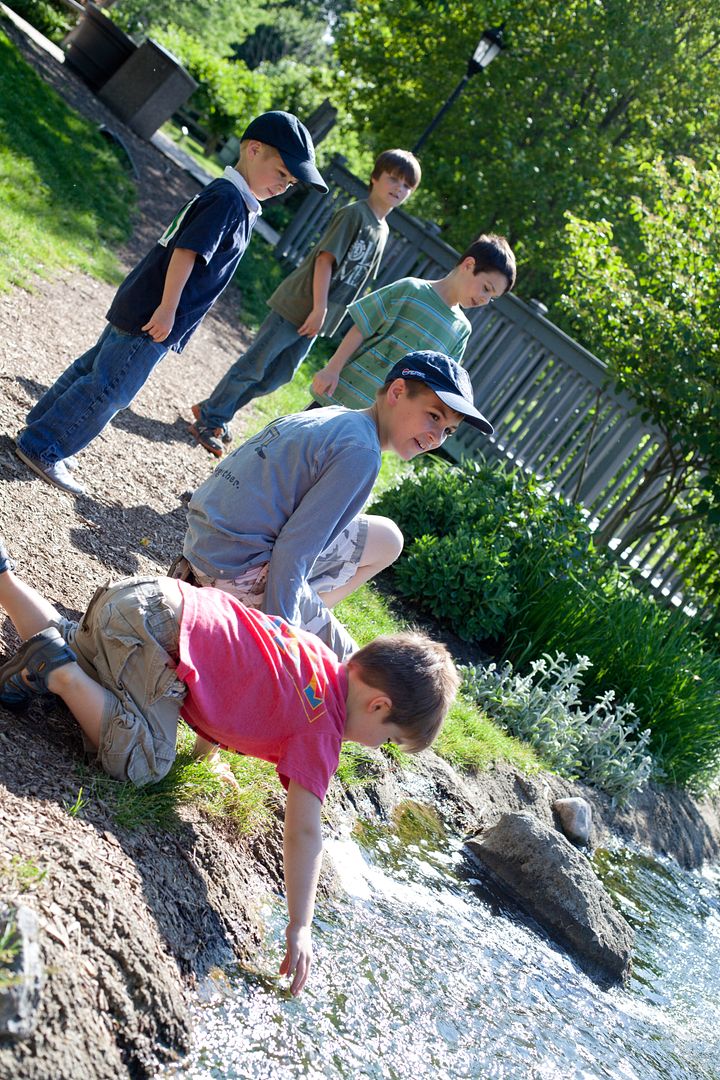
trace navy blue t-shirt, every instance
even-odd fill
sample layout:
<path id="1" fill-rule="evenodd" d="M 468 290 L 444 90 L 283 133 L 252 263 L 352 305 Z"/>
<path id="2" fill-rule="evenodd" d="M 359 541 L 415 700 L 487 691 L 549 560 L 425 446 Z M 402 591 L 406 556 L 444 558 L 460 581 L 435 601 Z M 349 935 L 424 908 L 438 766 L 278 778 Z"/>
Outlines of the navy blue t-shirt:
<path id="1" fill-rule="evenodd" d="M 177 352 L 181 351 L 206 313 L 229 282 L 250 239 L 252 224 L 247 206 L 238 187 L 230 180 L 220 178 L 213 181 L 181 209 L 158 242 L 121 284 L 106 317 L 114 327 L 130 333 L 139 333 L 161 302 L 168 265 L 176 246 L 198 253 L 189 278 L 182 291 L 173 328 L 163 344 Z"/>

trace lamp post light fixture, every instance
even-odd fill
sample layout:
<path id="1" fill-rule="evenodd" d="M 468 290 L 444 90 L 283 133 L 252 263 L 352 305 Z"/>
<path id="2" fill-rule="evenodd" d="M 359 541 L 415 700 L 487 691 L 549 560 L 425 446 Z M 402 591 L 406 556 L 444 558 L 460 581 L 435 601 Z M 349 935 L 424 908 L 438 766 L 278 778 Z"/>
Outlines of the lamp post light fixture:
<path id="1" fill-rule="evenodd" d="M 505 46 L 503 33 L 504 23 L 499 27 L 485 30 L 480 40 L 468 62 L 467 69 L 457 86 L 420 137 L 412 151 L 416 155 L 445 114 L 457 99 L 471 77 L 487 68 Z"/>

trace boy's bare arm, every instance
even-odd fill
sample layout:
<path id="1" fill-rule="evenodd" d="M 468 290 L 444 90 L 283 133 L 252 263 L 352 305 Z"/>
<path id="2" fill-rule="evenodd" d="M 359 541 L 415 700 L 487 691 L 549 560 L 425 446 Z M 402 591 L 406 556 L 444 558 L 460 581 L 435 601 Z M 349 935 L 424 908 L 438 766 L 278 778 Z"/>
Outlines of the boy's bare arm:
<path id="1" fill-rule="evenodd" d="M 304 322 L 297 331 L 300 336 L 314 337 L 319 333 L 327 315 L 328 297 L 331 278 L 335 260 L 334 255 L 327 251 L 320 251 L 315 259 L 313 277 L 313 308 Z"/>
<path id="2" fill-rule="evenodd" d="M 194 251 L 178 247 L 173 251 L 166 274 L 162 298 L 160 303 L 149 320 L 142 328 L 157 342 L 161 342 L 167 338 L 172 329 L 181 294 L 194 266 L 196 255 Z"/>
<path id="3" fill-rule="evenodd" d="M 321 801 L 313 794 L 291 779 L 288 790 L 285 817 L 284 840 L 284 870 L 289 918 L 286 934 L 286 952 L 280 967 L 280 974 L 294 977 L 290 989 L 293 995 L 299 994 L 306 982 L 312 961 L 311 925 L 322 856 Z"/>
<path id="4" fill-rule="evenodd" d="M 354 324 L 347 333 L 326 366 L 315 374 L 312 381 L 312 388 L 316 393 L 332 395 L 337 387 L 341 372 L 362 343 L 363 337 L 361 330 Z"/>

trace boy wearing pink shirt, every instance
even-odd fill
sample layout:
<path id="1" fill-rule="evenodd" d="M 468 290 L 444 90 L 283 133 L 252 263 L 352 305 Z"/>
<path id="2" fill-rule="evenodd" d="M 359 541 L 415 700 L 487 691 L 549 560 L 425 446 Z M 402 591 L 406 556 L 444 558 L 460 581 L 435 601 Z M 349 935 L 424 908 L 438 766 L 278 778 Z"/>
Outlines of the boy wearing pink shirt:
<path id="1" fill-rule="evenodd" d="M 78 721 L 87 747 L 111 776 L 140 785 L 160 781 L 174 761 L 178 717 L 183 717 L 196 733 L 195 755 L 205 757 L 222 778 L 234 782 L 228 766 L 217 757 L 220 747 L 273 762 L 287 793 L 284 835 L 284 864 L 289 920 L 281 973 L 292 977 L 291 993 L 298 994 L 306 982 L 312 958 L 311 924 L 322 853 L 321 806 L 338 761 L 343 740 L 376 747 L 390 740 L 411 753 L 425 748 L 435 739 L 457 689 L 458 676 L 446 648 L 414 632 L 376 639 L 342 663 L 320 639 L 275 617 L 247 607 L 225 592 L 166 578 L 129 578 L 97 590 L 80 624 L 64 619 L 53 605 L 19 578 L 0 539 L 0 601 L 25 643 L 0 668 L 0 704 L 13 709 L 25 708 L 33 697 L 57 693 Z"/>

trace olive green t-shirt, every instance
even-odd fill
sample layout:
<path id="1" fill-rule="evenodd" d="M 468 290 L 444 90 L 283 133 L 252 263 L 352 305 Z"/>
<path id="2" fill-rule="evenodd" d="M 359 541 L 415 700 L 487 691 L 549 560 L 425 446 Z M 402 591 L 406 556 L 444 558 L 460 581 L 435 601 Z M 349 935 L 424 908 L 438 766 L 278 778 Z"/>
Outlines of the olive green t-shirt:
<path id="1" fill-rule="evenodd" d="M 313 278 L 316 255 L 323 250 L 331 253 L 335 259 L 329 289 L 327 314 L 320 332 L 322 336 L 330 336 L 337 328 L 346 312 L 347 306 L 359 296 L 367 284 L 376 276 L 389 231 L 387 223 L 378 219 L 364 200 L 343 207 L 335 212 L 327 228 L 311 252 L 295 271 L 289 274 L 269 298 L 268 303 L 271 309 L 296 326 L 301 326 L 313 308 Z"/>

